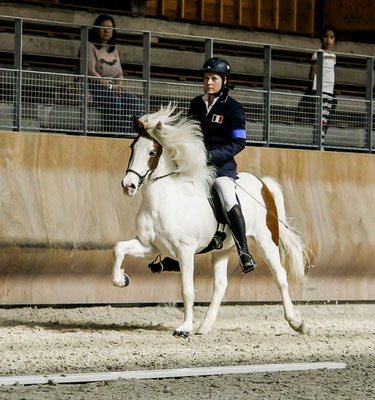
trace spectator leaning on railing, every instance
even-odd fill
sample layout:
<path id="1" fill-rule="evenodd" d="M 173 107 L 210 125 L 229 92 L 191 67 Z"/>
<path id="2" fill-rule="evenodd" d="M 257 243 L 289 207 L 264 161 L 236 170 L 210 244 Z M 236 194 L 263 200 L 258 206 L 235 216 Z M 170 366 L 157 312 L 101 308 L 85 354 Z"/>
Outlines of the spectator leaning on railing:
<path id="1" fill-rule="evenodd" d="M 324 144 L 324 137 L 327 131 L 328 126 L 329 116 L 336 106 L 336 101 L 334 92 L 335 78 L 335 73 L 334 69 L 336 62 L 336 55 L 332 51 L 335 44 L 336 31 L 334 27 L 330 25 L 327 25 L 322 28 L 321 41 L 321 50 L 323 50 L 323 99 L 322 122 L 322 144 Z M 309 78 L 312 82 L 312 94 L 316 94 L 317 82 L 316 72 L 317 60 L 317 52 L 315 52 L 312 57 L 312 63 L 309 74 Z"/>
<path id="2" fill-rule="evenodd" d="M 118 51 L 115 45 L 116 37 L 115 23 L 113 17 L 106 15 L 99 15 L 94 22 L 94 26 L 89 32 L 88 55 L 88 75 L 97 78 L 93 79 L 89 79 L 89 87 L 94 103 L 101 110 L 103 117 L 106 132 L 117 134 L 131 131 L 131 117 L 134 113 L 139 116 L 141 112 L 141 106 L 138 98 L 124 90 L 123 73 L 119 56 Z M 104 28 L 97 28 L 101 26 Z"/>
<path id="3" fill-rule="evenodd" d="M 334 69 L 336 62 L 336 56 L 332 51 L 335 44 L 335 40 L 336 32 L 334 27 L 330 25 L 323 26 L 321 37 L 321 46 L 320 50 L 323 50 L 322 98 L 323 102 L 322 109 L 322 136 L 321 138 L 322 146 L 324 146 L 324 139 L 328 128 L 329 118 L 336 107 L 337 102 L 334 91 L 335 79 L 335 73 Z M 311 96 L 316 95 L 317 85 L 317 78 L 316 74 L 317 66 L 317 52 L 315 52 L 311 59 L 311 65 L 309 73 L 309 78 L 311 82 L 307 90 L 298 105 L 298 110 L 296 114 L 296 122 L 301 123 L 305 122 L 310 123 L 316 121 L 314 113 L 316 112 L 316 98 Z M 317 132 L 317 124 L 315 124 L 315 132 Z"/>

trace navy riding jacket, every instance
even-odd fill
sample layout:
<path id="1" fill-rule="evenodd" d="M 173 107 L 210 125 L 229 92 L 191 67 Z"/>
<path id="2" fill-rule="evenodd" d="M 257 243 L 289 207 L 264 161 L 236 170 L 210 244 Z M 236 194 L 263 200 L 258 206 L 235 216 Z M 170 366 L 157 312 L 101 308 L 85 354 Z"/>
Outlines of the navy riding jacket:
<path id="1" fill-rule="evenodd" d="M 246 142 L 245 115 L 243 106 L 227 94 L 228 93 L 224 91 L 208 113 L 203 96 L 196 97 L 191 101 L 188 115 L 200 122 L 204 137 L 204 141 L 207 151 L 211 154 L 213 163 L 217 168 L 217 176 L 227 176 L 237 179 L 237 165 L 234 156 L 244 149 Z"/>

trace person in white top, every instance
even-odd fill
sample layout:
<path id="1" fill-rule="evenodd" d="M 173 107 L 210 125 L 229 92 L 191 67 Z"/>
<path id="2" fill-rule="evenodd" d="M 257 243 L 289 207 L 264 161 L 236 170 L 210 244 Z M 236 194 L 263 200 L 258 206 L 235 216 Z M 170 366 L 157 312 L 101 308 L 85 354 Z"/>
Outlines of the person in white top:
<path id="1" fill-rule="evenodd" d="M 117 135 L 124 132 L 129 132 L 131 127 L 131 118 L 133 114 L 140 115 L 141 111 L 140 101 L 137 97 L 124 91 L 123 79 L 123 72 L 118 52 L 115 46 L 116 36 L 115 23 L 111 16 L 105 15 L 99 15 L 94 22 L 94 27 L 90 30 L 88 48 L 88 75 L 92 77 L 89 81 L 89 88 L 95 103 L 100 110 L 104 118 L 104 124 L 107 132 L 113 133 Z M 104 28 L 98 28 L 95 26 L 101 26 Z"/>
<path id="2" fill-rule="evenodd" d="M 329 117 L 336 105 L 336 101 L 334 92 L 335 78 L 335 73 L 334 69 L 336 62 L 336 56 L 332 51 L 335 45 L 336 31 L 332 25 L 327 25 L 322 28 L 321 43 L 321 49 L 323 52 L 323 85 L 322 83 L 323 98 L 322 133 L 322 143 L 324 146 L 324 137 L 328 128 Z M 311 94 L 316 94 L 316 84 L 317 76 L 316 78 L 317 60 L 317 52 L 315 52 L 312 57 L 311 67 L 309 74 L 309 78 L 312 82 L 312 90 Z"/>

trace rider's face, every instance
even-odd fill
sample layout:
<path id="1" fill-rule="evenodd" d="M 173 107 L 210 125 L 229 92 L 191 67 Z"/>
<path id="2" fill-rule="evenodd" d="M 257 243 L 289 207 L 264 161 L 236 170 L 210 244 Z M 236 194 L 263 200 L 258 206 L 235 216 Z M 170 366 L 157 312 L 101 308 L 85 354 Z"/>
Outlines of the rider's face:
<path id="1" fill-rule="evenodd" d="M 211 94 L 215 94 L 220 91 L 222 87 L 223 81 L 220 75 L 219 75 L 215 73 L 205 73 L 204 76 L 204 88 L 206 93 L 210 95 Z"/>

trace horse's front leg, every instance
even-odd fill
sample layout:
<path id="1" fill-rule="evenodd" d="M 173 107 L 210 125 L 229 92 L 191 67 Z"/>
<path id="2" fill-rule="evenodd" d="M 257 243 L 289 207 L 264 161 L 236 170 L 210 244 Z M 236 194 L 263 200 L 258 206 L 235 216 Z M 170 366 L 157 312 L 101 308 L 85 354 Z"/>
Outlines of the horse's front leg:
<path id="1" fill-rule="evenodd" d="M 182 297 L 184 305 L 184 321 L 182 325 L 175 329 L 174 334 L 175 335 L 183 338 L 187 338 L 192 331 L 193 327 L 193 316 L 194 294 L 194 251 L 187 251 L 181 253 L 179 257 L 180 269 L 181 269 L 182 291 Z"/>
<path id="2" fill-rule="evenodd" d="M 229 249 L 218 252 L 213 252 L 211 256 L 214 272 L 214 290 L 213 297 L 207 312 L 203 321 L 198 329 L 197 334 L 203 335 L 207 334 L 211 331 L 216 319 L 217 315 L 220 305 L 225 293 L 228 283 L 227 275 L 227 271 L 228 263 L 230 255 L 230 249 Z"/>
<path id="3" fill-rule="evenodd" d="M 135 257 L 142 258 L 151 258 L 156 256 L 157 252 L 156 248 L 152 245 L 145 245 L 138 239 L 133 239 L 128 241 L 123 241 L 117 242 L 114 248 L 113 255 L 114 253 L 114 263 L 112 271 L 112 279 L 113 285 L 121 288 L 126 286 L 129 284 L 130 280 L 127 274 L 125 273 L 123 268 L 121 268 L 125 255 L 131 255 Z"/>

